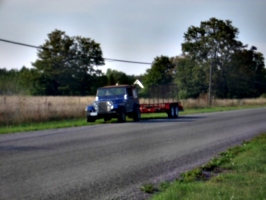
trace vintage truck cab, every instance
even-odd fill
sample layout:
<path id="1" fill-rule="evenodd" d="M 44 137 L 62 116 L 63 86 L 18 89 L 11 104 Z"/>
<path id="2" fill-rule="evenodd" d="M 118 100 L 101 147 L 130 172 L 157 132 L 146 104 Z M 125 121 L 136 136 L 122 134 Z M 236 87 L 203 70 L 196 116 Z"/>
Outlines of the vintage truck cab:
<path id="1" fill-rule="evenodd" d="M 86 113 L 87 122 L 93 122 L 98 119 L 104 119 L 104 121 L 108 121 L 113 118 L 117 118 L 119 122 L 126 122 L 126 116 L 133 118 L 134 121 L 140 121 L 141 116 L 138 96 L 137 89 L 134 85 L 115 85 L 113 86 L 107 86 L 98 88 L 95 101 L 85 109 Z"/>

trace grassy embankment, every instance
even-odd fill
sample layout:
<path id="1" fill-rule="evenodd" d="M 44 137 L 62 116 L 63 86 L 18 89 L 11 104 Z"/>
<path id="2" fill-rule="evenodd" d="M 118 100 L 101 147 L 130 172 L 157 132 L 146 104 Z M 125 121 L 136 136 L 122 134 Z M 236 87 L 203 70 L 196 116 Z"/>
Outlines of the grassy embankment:
<path id="1" fill-rule="evenodd" d="M 255 199 L 261 200 L 266 199 L 266 133 L 264 133 L 249 142 L 245 142 L 240 146 L 229 149 L 210 161 L 210 162 L 203 166 L 182 174 L 178 179 L 171 183 L 161 183 L 158 187 L 151 184 L 145 184 L 141 189 L 146 192 L 155 193 L 151 199 L 154 200 L 181 200 L 185 199 L 190 200 L 196 200 L 201 199 L 208 200 L 219 199 L 223 200 L 236 199 L 248 199 L 252 200 Z"/>
<path id="2" fill-rule="evenodd" d="M 95 97 L 50 97 L 12 96 L 0 96 L 0 134 L 7 133 L 26 131 L 49 129 L 67 127 L 81 126 L 86 125 L 104 123 L 103 120 L 98 120 L 94 123 L 86 123 L 84 108 L 93 101 Z M 266 106 L 266 98 L 248 99 L 239 100 L 235 99 L 223 99 L 225 100 L 215 99 L 213 102 L 213 106 L 209 108 L 207 99 L 201 98 L 203 99 L 196 99 L 180 100 L 186 111 L 179 114 L 183 115 L 197 113 L 211 112 L 233 110 Z M 167 117 L 166 113 L 156 113 L 154 114 L 143 114 L 141 119 L 156 118 L 162 118 Z M 140 99 L 141 104 L 142 103 L 148 100 Z M 114 118 L 110 123 L 117 122 Z"/>

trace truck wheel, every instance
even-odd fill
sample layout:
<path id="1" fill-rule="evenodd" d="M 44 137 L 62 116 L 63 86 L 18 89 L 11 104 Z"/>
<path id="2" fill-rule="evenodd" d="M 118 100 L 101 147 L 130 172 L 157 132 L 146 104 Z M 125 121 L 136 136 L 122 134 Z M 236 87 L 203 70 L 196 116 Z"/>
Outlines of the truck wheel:
<path id="1" fill-rule="evenodd" d="M 87 118 L 87 122 L 95 122 L 96 119 L 94 117 L 88 116 Z"/>
<path id="2" fill-rule="evenodd" d="M 135 110 L 135 111 L 133 115 L 133 121 L 138 122 L 136 121 L 140 121 L 141 117 L 141 113 L 139 108 L 137 107 Z"/>
<path id="3" fill-rule="evenodd" d="M 111 118 L 109 117 L 104 117 L 104 122 L 107 122 L 111 120 Z"/>
<path id="4" fill-rule="evenodd" d="M 118 122 L 125 122 L 126 120 L 126 113 L 124 108 L 121 108 L 119 114 L 118 118 Z"/>
<path id="5" fill-rule="evenodd" d="M 179 113 L 178 106 L 176 104 L 174 111 L 175 109 L 175 113 L 174 117 L 177 118 L 179 117 Z"/>

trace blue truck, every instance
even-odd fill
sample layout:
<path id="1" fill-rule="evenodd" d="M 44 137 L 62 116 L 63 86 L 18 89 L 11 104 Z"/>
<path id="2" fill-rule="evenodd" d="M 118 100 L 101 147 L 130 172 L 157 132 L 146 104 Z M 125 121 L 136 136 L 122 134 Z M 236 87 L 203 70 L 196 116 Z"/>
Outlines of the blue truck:
<path id="1" fill-rule="evenodd" d="M 135 121 L 140 121 L 141 115 L 140 110 L 140 106 L 138 96 L 137 89 L 135 85 L 114 85 L 112 86 L 107 86 L 98 88 L 95 101 L 85 109 L 86 113 L 87 122 L 93 122 L 98 119 L 104 119 L 104 121 L 108 121 L 113 118 L 117 118 L 119 122 L 125 122 L 127 116 Z"/>

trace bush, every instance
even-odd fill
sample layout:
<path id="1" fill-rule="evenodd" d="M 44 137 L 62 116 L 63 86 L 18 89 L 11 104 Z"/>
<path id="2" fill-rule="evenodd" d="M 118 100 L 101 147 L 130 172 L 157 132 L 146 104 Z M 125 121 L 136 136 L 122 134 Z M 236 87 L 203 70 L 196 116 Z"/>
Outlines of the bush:
<path id="1" fill-rule="evenodd" d="M 263 94 L 259 97 L 264 98 L 266 99 L 266 93 Z"/>

